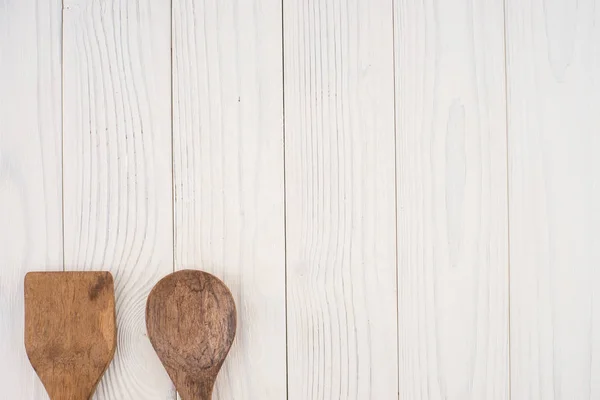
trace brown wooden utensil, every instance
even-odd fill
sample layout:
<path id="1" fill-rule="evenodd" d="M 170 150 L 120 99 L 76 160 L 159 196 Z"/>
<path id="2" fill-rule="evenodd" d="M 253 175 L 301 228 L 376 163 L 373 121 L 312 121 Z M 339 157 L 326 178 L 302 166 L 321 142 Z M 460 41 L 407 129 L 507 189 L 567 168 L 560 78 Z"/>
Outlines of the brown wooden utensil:
<path id="1" fill-rule="evenodd" d="M 25 276 L 25 348 L 30 361 L 52 400 L 89 400 L 103 374 L 113 358 L 116 347 L 116 333 L 114 287 L 112 275 L 108 272 L 31 272 Z"/>
<path id="2" fill-rule="evenodd" d="M 233 298 L 229 290 L 222 281 L 210 274 L 195 270 L 181 270 L 165 277 L 156 284 L 149 295 L 146 308 L 146 322 L 149 339 L 183 400 L 210 400 L 217 375 L 231 347 L 236 332 L 236 310 Z"/>

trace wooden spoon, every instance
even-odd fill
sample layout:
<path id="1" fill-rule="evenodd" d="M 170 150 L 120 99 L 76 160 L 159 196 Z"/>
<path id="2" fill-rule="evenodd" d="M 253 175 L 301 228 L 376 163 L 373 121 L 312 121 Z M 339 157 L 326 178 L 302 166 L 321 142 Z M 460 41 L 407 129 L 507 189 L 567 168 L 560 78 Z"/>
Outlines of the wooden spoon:
<path id="1" fill-rule="evenodd" d="M 116 334 L 114 288 L 112 275 L 108 272 L 33 272 L 26 275 L 24 284 L 25 308 L 25 348 L 30 361 L 52 400 L 89 400 L 114 355 L 117 340 Z"/>
<path id="2" fill-rule="evenodd" d="M 146 322 L 149 339 L 183 400 L 210 400 L 216 377 L 231 347 L 236 332 L 236 312 L 234 300 L 229 290 L 222 281 L 210 274 L 195 270 L 181 270 L 165 277 L 156 284 L 149 295 L 146 308 Z"/>

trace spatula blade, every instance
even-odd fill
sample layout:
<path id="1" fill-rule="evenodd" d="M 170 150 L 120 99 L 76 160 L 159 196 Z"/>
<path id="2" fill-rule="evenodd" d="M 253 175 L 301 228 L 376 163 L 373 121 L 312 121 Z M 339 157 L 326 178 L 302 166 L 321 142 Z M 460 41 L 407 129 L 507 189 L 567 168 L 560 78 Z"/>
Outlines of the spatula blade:
<path id="1" fill-rule="evenodd" d="M 116 347 L 116 332 L 114 287 L 112 275 L 108 272 L 29 272 L 25 278 L 25 343 L 26 351 L 31 363 L 52 400 L 89 400 L 99 381 L 113 358 Z"/>

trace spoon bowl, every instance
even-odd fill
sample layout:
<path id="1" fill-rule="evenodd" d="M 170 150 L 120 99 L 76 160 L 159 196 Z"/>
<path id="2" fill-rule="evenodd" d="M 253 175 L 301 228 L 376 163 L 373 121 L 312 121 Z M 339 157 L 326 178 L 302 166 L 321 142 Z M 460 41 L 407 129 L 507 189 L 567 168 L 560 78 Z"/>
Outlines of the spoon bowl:
<path id="1" fill-rule="evenodd" d="M 233 298 L 229 290 L 222 281 L 208 273 L 195 270 L 181 270 L 166 276 L 157 283 L 149 295 L 146 307 L 146 322 L 149 339 L 183 400 L 210 400 L 216 377 L 231 347 L 236 332 L 236 310 Z"/>

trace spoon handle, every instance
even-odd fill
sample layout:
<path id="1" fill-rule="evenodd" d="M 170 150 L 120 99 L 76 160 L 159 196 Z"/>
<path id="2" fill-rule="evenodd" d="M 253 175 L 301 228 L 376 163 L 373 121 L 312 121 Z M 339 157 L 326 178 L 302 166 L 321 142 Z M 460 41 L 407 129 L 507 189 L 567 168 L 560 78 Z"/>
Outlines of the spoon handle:
<path id="1" fill-rule="evenodd" d="M 209 383 L 204 379 L 190 379 L 189 376 L 185 380 L 185 385 L 182 385 L 183 387 L 177 389 L 182 400 L 212 400 L 213 384 L 215 383 L 211 381 Z"/>

